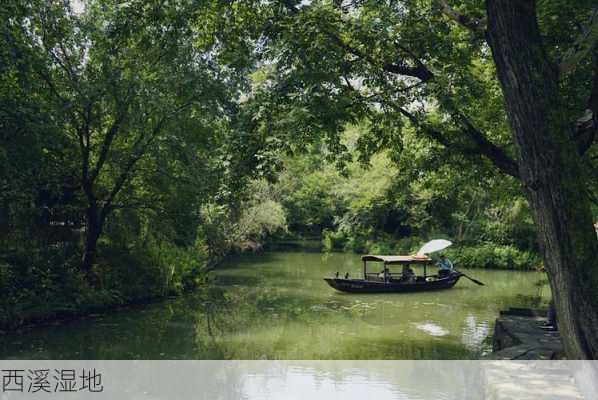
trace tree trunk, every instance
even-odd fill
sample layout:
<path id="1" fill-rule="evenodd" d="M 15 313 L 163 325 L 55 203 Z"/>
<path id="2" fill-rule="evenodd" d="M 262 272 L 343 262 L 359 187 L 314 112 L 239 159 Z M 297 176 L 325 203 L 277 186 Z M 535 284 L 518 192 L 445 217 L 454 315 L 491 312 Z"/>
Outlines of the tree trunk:
<path id="1" fill-rule="evenodd" d="M 574 359 L 598 359 L 598 241 L 593 226 L 590 204 L 586 190 L 587 182 L 573 137 L 573 124 L 568 120 L 558 86 L 558 69 L 549 59 L 544 48 L 538 27 L 535 0 L 487 0 L 488 38 L 505 98 L 506 108 L 518 154 L 519 170 L 537 226 L 545 265 L 555 301 L 562 339 L 567 357 Z"/>
<path id="2" fill-rule="evenodd" d="M 85 245 L 82 262 L 82 270 L 90 277 L 93 265 L 96 261 L 97 249 L 97 243 L 102 230 L 102 225 L 100 216 L 98 210 L 97 204 L 93 203 L 87 207 L 86 224 L 86 234 Z"/>

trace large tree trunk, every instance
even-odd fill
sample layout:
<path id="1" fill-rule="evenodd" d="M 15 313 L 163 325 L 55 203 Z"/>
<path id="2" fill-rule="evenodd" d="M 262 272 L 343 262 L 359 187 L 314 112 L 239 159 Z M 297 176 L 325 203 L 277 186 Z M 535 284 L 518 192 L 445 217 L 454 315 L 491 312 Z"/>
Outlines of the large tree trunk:
<path id="1" fill-rule="evenodd" d="M 593 226 L 590 204 L 586 190 L 586 179 L 573 137 L 573 126 L 566 115 L 558 87 L 558 71 L 546 54 L 538 27 L 534 0 L 487 0 L 488 26 L 488 38 L 505 98 L 507 111 L 518 152 L 520 172 L 538 229 L 545 265 L 555 301 L 561 334 L 567 357 L 577 359 L 598 359 L 598 241 Z"/>

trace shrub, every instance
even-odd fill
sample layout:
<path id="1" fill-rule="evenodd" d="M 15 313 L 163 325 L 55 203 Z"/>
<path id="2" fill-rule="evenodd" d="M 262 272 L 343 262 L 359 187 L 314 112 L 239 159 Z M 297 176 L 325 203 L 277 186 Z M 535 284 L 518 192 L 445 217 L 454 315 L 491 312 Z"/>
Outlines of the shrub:
<path id="1" fill-rule="evenodd" d="M 347 236 L 342 232 L 332 231 L 328 230 L 324 230 L 322 243 L 325 251 L 333 251 L 344 250 L 348 240 Z"/>
<path id="2" fill-rule="evenodd" d="M 32 247 L 3 254 L 0 260 L 0 289 L 3 293 L 0 297 L 0 328 L 9 328 L 16 327 L 27 320 L 42 318 L 60 313 L 69 312 L 77 307 L 76 294 L 80 291 L 79 282 L 80 273 L 76 266 L 80 258 L 74 247 L 60 244 L 48 246 L 42 249 Z"/>
<path id="3" fill-rule="evenodd" d="M 482 245 L 468 246 L 450 249 L 446 251 L 447 256 L 452 260 L 456 267 L 469 268 L 508 269 L 527 270 L 538 269 L 542 264 L 541 260 L 537 254 L 527 251 L 520 250 L 512 246 L 506 245 L 480 244 Z"/>
<path id="4" fill-rule="evenodd" d="M 100 242 L 98 264 L 93 268 L 99 282 L 93 286 L 89 285 L 87 277 L 80 270 L 81 256 L 75 245 L 57 244 L 38 249 L 33 246 L 25 251 L 15 251 L 3 254 L 0 258 L 0 329 L 10 329 L 18 327 L 23 323 L 81 314 L 127 303 L 165 295 L 178 294 L 195 288 L 205 281 L 207 260 L 206 252 L 201 246 L 179 247 L 169 242 L 138 241 L 116 244 L 105 238 Z"/>
<path id="5" fill-rule="evenodd" d="M 412 254 L 417 251 L 424 241 L 420 238 L 415 236 L 402 238 L 398 240 L 388 236 L 376 236 L 371 232 L 356 232 L 334 231 L 324 230 L 322 243 L 325 251 L 349 251 L 357 253 L 382 254 Z"/>
<path id="6" fill-rule="evenodd" d="M 102 259 L 101 272 L 104 287 L 117 291 L 126 300 L 136 300 L 151 297 L 180 294 L 198 286 L 205 276 L 208 258 L 201 246 L 180 247 L 166 241 L 156 242 L 149 240 L 144 243 L 133 243 L 126 246 L 108 246 L 102 249 Z"/>

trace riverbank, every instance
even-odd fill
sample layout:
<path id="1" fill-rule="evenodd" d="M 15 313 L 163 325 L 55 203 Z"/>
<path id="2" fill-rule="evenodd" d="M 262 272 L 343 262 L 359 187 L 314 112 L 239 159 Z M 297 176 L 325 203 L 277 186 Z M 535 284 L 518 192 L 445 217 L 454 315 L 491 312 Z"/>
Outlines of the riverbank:
<path id="1" fill-rule="evenodd" d="M 500 313 L 500 317 L 496 319 L 493 337 L 493 351 L 485 359 L 506 360 L 552 360 L 565 358 L 559 332 L 542 330 L 541 326 L 546 320 L 546 310 L 522 309 L 510 309 Z"/>

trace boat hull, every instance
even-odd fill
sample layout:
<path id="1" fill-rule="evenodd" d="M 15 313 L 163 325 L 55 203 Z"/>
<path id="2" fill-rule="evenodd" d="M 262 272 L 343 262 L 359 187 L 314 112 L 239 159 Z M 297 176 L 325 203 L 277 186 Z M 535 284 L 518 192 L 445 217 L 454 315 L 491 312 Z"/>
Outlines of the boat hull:
<path id="1" fill-rule="evenodd" d="M 323 278 L 329 285 L 335 289 L 343 292 L 354 293 L 395 293 L 414 292 L 438 290 L 451 288 L 457 283 L 461 276 L 459 273 L 454 273 L 446 277 L 434 280 L 411 283 L 392 282 L 381 282 L 358 279 L 330 278 Z"/>

